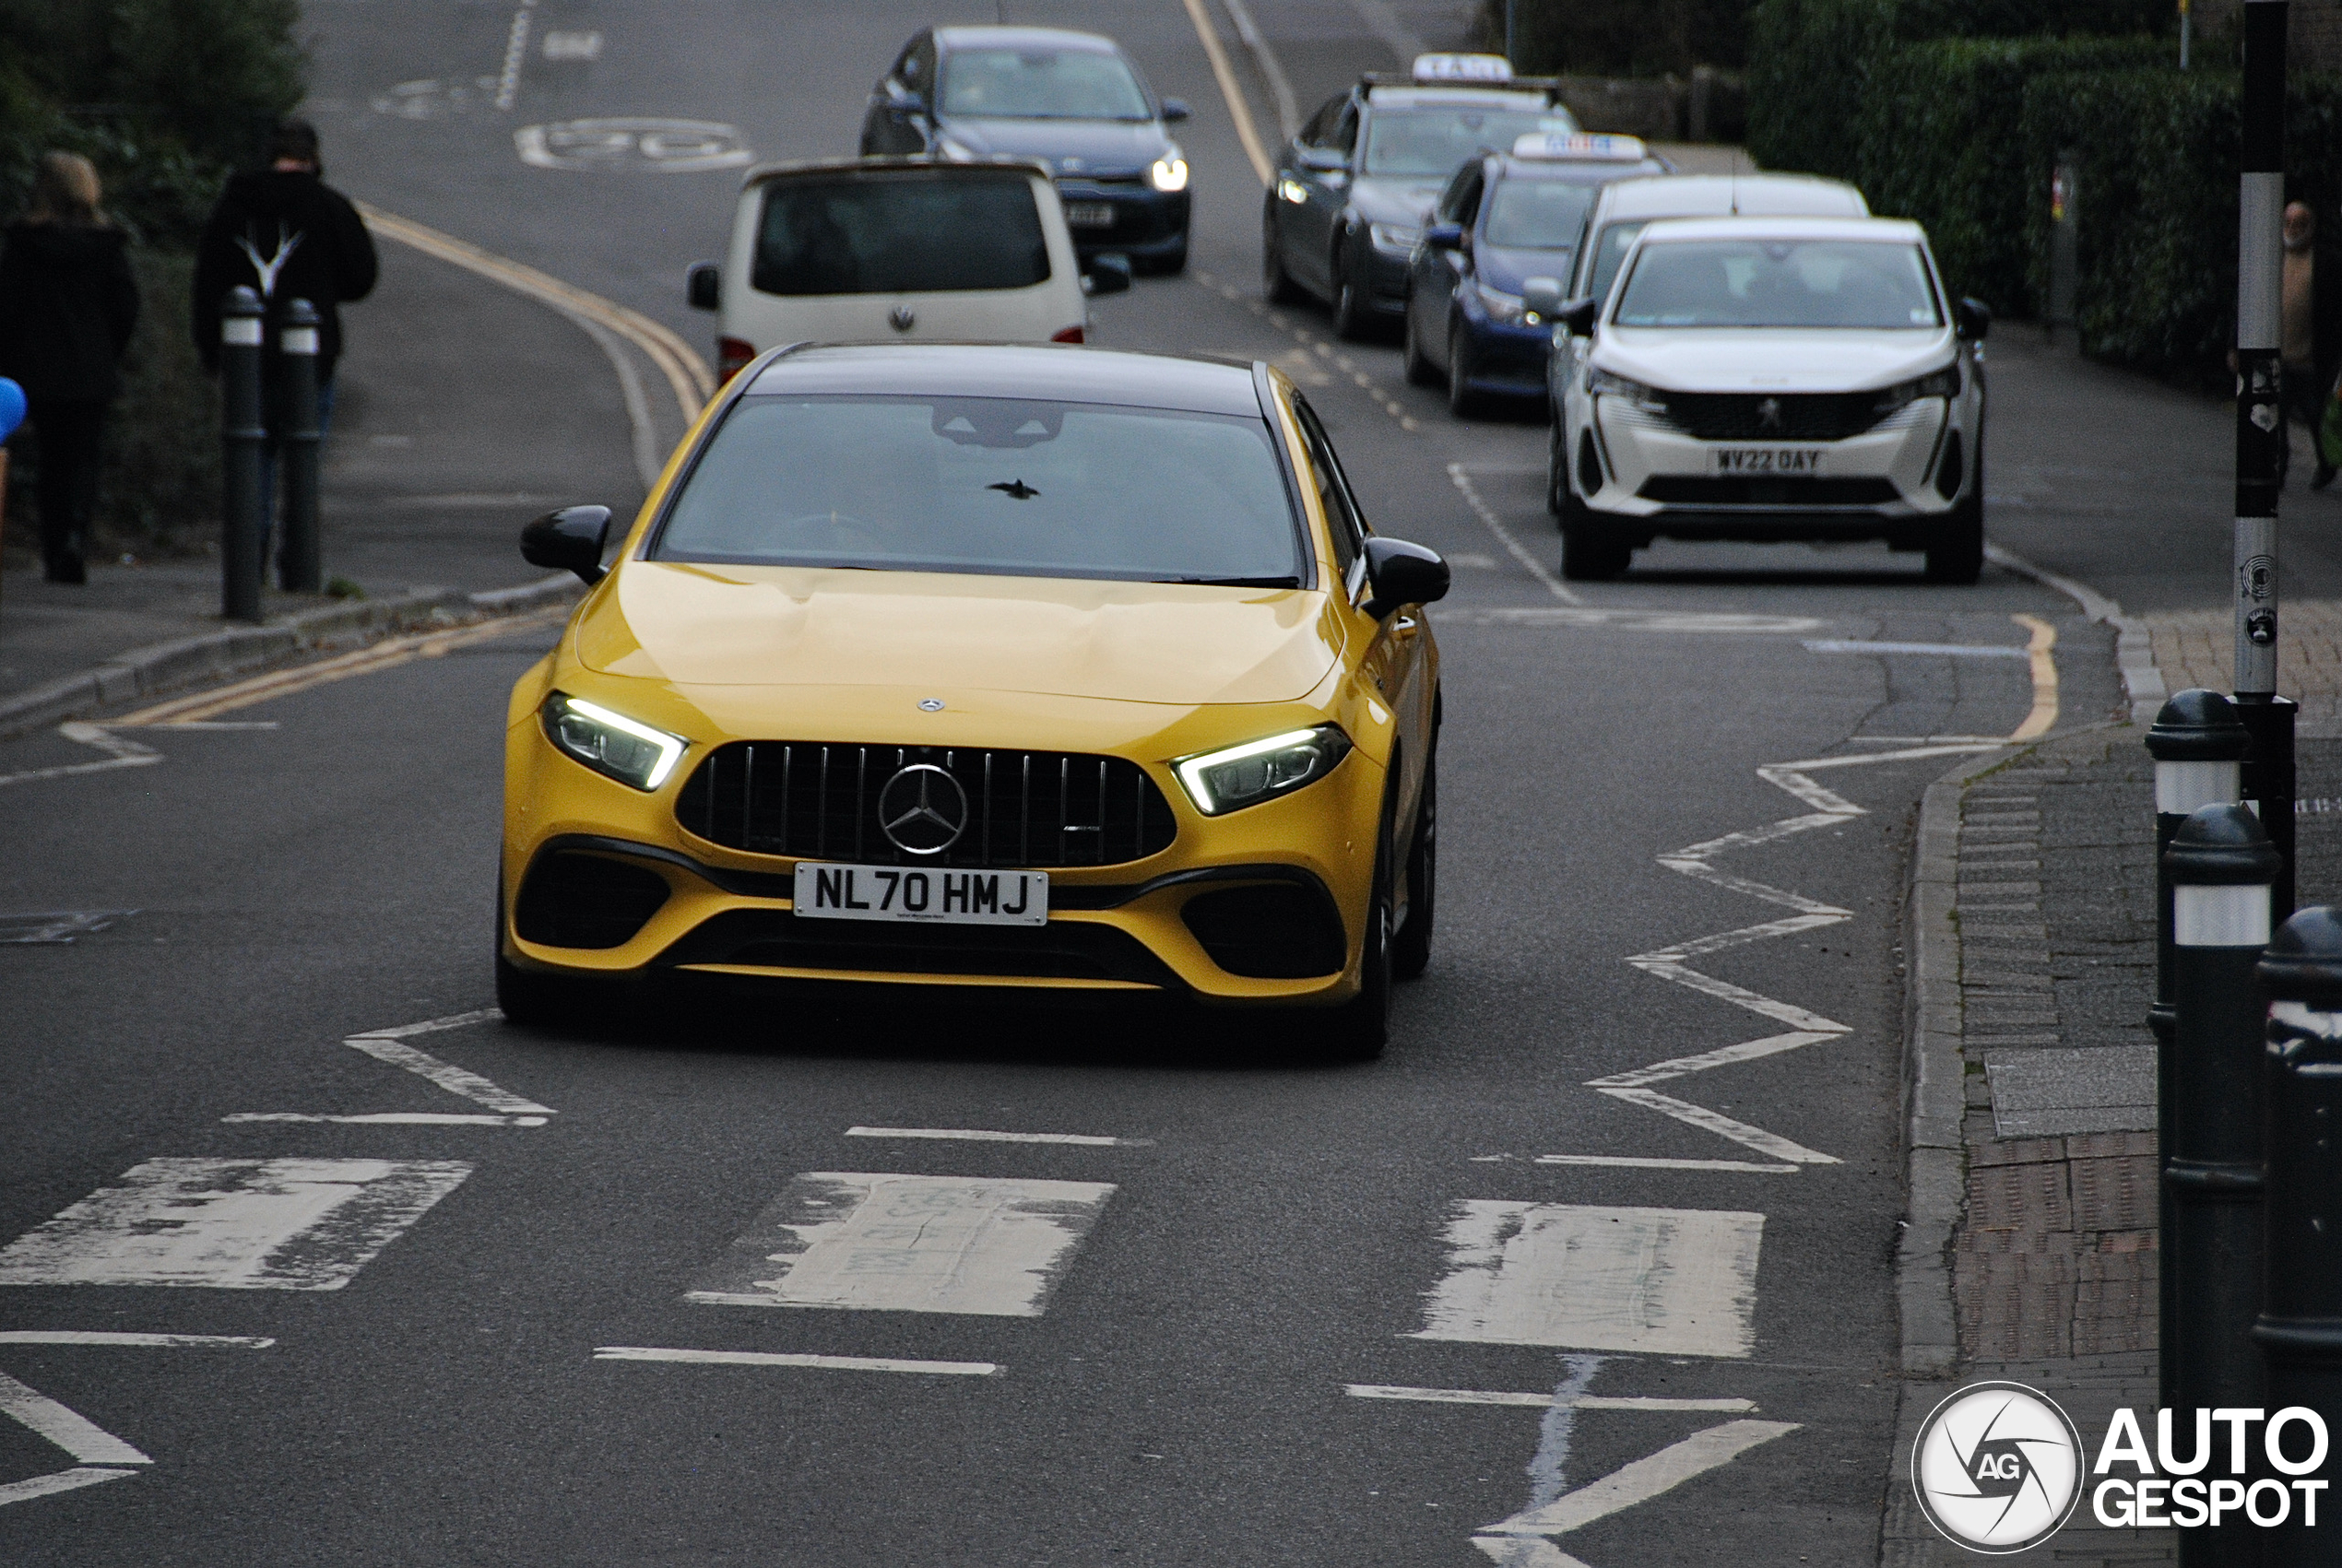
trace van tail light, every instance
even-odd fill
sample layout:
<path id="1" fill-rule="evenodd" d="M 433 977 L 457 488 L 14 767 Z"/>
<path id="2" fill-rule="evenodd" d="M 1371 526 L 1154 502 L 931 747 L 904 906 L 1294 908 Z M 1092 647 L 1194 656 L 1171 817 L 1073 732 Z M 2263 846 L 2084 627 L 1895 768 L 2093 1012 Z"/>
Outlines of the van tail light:
<path id="1" fill-rule="evenodd" d="M 753 345 L 743 339 L 727 336 L 717 337 L 716 343 L 720 381 L 727 382 L 742 369 L 755 357 L 757 350 Z"/>
<path id="2" fill-rule="evenodd" d="M 1077 324 L 1065 327 L 1054 334 L 1051 341 L 1060 343 L 1082 344 L 1085 342 L 1085 330 L 1082 325 Z"/>

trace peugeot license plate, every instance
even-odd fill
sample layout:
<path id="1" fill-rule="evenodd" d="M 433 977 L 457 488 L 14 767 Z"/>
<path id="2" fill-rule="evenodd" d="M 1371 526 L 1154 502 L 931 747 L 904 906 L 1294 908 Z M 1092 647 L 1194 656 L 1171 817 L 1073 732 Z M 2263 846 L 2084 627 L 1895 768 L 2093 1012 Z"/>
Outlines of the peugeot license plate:
<path id="1" fill-rule="evenodd" d="M 1063 208 L 1068 226 L 1079 229 L 1095 229 L 1111 228 L 1115 220 L 1115 209 L 1111 203 L 1065 203 Z"/>
<path id="2" fill-rule="evenodd" d="M 975 870 L 799 862 L 794 872 L 795 914 L 804 918 L 1043 926 L 1047 921 L 1048 878 L 1046 872 Z"/>
<path id="3" fill-rule="evenodd" d="M 1719 475 L 1741 475 L 1812 477 L 1821 472 L 1823 451 L 1815 447 L 1730 447 L 1714 449 L 1714 472 Z"/>

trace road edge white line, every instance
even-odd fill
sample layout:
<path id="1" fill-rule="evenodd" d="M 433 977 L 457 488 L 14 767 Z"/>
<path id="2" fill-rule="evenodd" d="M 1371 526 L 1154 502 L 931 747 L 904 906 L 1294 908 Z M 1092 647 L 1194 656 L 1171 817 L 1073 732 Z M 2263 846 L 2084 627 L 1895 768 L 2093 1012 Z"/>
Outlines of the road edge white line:
<path id="1" fill-rule="evenodd" d="M 878 1138 L 996 1142 L 1104 1147 L 1152 1147 L 1153 1140 L 1092 1135 L 1012 1132 L 975 1129 L 890 1127 L 856 1126 L 848 1127 L 844 1136 Z"/>
<path id="2" fill-rule="evenodd" d="M 233 1336 L 83 1330 L 0 1330 L 0 1344 L 151 1347 L 156 1348 L 232 1348 L 265 1349 L 277 1344 L 274 1337 Z"/>
<path id="3" fill-rule="evenodd" d="M 987 1377 L 998 1375 L 1002 1371 L 997 1362 L 954 1362 L 795 1353 L 697 1350 L 629 1346 L 597 1346 L 592 1358 L 597 1361 L 755 1366 Z"/>
<path id="4" fill-rule="evenodd" d="M 1496 535 L 1510 555 L 1555 597 L 1567 606 L 1583 606 L 1585 601 L 1561 583 L 1537 558 L 1523 546 L 1480 495 L 1470 477 L 1467 466 L 1459 461 L 1447 466 L 1450 479 L 1478 519 Z"/>

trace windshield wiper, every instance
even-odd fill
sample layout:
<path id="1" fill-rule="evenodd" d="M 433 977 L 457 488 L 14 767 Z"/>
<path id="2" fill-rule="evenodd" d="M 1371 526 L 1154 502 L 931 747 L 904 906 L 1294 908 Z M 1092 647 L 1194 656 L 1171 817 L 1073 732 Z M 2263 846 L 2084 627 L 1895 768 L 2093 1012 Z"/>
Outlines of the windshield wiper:
<path id="1" fill-rule="evenodd" d="M 1153 582 L 1189 585 L 1231 586 L 1295 589 L 1301 585 L 1298 577 L 1290 574 L 1272 576 L 1182 576 L 1153 579 Z"/>

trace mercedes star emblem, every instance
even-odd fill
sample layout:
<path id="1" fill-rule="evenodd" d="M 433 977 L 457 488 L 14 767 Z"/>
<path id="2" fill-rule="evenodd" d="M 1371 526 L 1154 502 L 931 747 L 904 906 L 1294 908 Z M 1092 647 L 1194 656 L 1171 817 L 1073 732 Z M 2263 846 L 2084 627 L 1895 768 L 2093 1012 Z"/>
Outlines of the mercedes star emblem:
<path id="1" fill-rule="evenodd" d="M 914 764 L 899 770 L 881 788 L 878 802 L 879 822 L 886 838 L 906 855 L 924 856 L 940 854 L 957 841 L 966 827 L 970 808 L 964 789 L 949 772 L 931 764 Z"/>
<path id="2" fill-rule="evenodd" d="M 946 705 L 943 700 L 934 698 L 921 699 L 917 704 L 920 711 L 929 713 L 941 712 Z"/>
<path id="3" fill-rule="evenodd" d="M 1780 430 L 1783 423 L 1783 411 L 1781 402 L 1776 397 L 1767 397 L 1756 404 L 1756 411 L 1761 428 L 1771 430 Z"/>
<path id="4" fill-rule="evenodd" d="M 889 311 L 887 319 L 891 326 L 899 332 L 907 332 L 913 328 L 917 319 L 914 312 L 907 304 L 897 304 Z"/>

